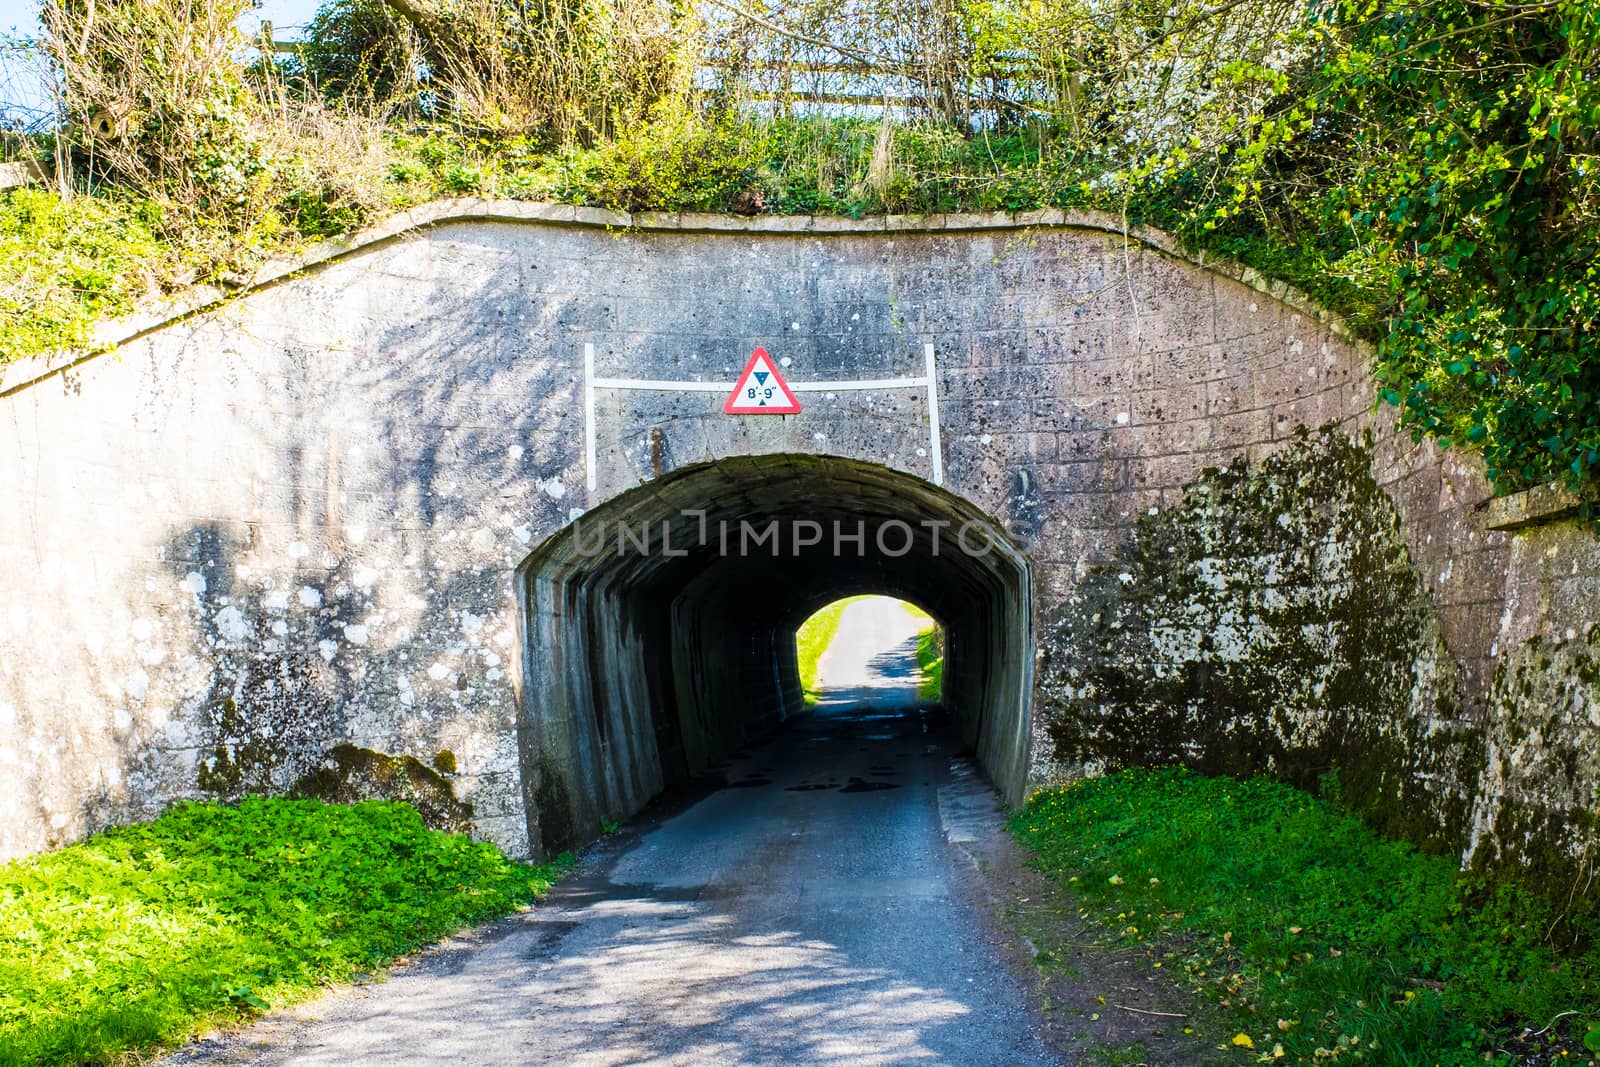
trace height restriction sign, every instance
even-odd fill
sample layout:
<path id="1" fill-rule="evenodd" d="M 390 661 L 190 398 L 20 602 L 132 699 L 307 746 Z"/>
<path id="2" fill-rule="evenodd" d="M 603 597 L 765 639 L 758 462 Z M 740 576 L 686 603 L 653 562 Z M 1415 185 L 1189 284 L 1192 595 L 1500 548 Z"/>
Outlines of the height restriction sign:
<path id="1" fill-rule="evenodd" d="M 723 405 L 723 411 L 728 414 L 742 415 L 757 414 L 798 414 L 802 407 L 764 348 L 757 347 L 740 375 L 734 388 Z"/>

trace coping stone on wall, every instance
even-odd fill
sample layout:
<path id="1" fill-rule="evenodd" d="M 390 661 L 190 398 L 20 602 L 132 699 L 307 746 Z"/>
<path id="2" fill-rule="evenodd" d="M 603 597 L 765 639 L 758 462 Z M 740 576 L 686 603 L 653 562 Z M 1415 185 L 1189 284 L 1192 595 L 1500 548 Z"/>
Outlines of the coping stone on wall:
<path id="1" fill-rule="evenodd" d="M 730 215 L 688 212 L 626 212 L 568 204 L 471 198 L 435 200 L 398 213 L 354 235 L 323 241 L 291 256 L 276 257 L 226 287 L 198 286 L 127 317 L 106 322 L 97 328 L 86 349 L 36 356 L 0 366 L 0 399 L 59 375 L 156 330 L 217 308 L 230 300 L 264 289 L 351 254 L 439 225 L 472 221 L 520 222 L 599 227 L 618 231 L 792 235 L 871 235 L 891 233 L 939 233 L 1056 228 L 1091 230 L 1118 236 L 1234 280 L 1263 293 L 1322 324 L 1365 353 L 1367 346 L 1353 335 L 1344 320 L 1286 284 L 1235 262 L 1184 249 L 1171 235 L 1104 212 L 1045 208 L 1016 212 L 851 217 L 819 215 Z"/>
<path id="2" fill-rule="evenodd" d="M 1485 513 L 1484 527 L 1491 530 L 1512 531 L 1574 517 L 1578 513 L 1581 501 L 1577 494 L 1558 483 L 1552 483 L 1488 501 Z"/>
<path id="3" fill-rule="evenodd" d="M 38 182 L 44 182 L 47 177 L 45 170 L 37 161 L 31 160 L 0 164 L 0 189 L 8 189 Z"/>

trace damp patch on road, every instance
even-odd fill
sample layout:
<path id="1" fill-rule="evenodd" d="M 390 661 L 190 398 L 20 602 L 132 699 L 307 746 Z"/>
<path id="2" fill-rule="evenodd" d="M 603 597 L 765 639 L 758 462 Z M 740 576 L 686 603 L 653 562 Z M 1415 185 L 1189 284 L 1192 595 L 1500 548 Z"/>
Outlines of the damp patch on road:
<path id="1" fill-rule="evenodd" d="M 901 787 L 899 783 L 851 778 L 847 784 L 841 788 L 840 793 L 858 793 L 897 789 Z"/>

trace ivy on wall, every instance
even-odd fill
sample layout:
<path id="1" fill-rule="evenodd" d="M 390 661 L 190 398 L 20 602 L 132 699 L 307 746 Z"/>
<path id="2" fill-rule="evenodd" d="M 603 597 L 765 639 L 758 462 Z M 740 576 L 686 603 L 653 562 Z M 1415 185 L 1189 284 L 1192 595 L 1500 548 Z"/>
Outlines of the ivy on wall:
<path id="1" fill-rule="evenodd" d="M 1343 311 L 1378 344 L 1377 373 L 1385 396 L 1418 434 L 1483 450 L 1491 479 L 1504 492 L 1558 479 L 1594 498 L 1600 450 L 1600 377 L 1595 338 L 1600 292 L 1600 13 L 1580 0 L 1530 4 L 1469 0 L 1413 6 L 1346 0 L 1316 12 L 1313 26 L 1323 37 L 1291 85 L 1256 120 L 1239 148 L 1170 170 L 1171 178 L 1140 198 L 1144 209 L 1194 242 L 1250 260 L 1303 286 Z"/>

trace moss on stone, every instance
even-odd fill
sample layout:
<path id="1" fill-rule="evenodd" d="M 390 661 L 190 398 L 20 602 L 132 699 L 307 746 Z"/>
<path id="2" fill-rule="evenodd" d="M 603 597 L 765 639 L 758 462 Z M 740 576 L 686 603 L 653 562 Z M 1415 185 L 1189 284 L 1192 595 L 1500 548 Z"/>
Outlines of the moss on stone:
<path id="1" fill-rule="evenodd" d="M 1490 693 L 1487 747 L 1493 758 L 1484 763 L 1479 791 L 1483 798 L 1473 820 L 1472 864 L 1483 871 L 1511 871 L 1535 886 L 1566 893 L 1569 915 L 1576 919 L 1600 909 L 1600 895 L 1592 890 L 1600 871 L 1600 680 L 1600 627 L 1586 636 L 1557 641 L 1536 636 L 1504 652 L 1497 666 Z"/>
<path id="2" fill-rule="evenodd" d="M 1124 551 L 1088 573 L 1044 627 L 1040 675 L 1041 706 L 1056 759 L 1070 773 L 1138 765 L 1183 764 L 1211 774 L 1267 774 L 1312 790 L 1336 767 L 1343 800 L 1381 828 L 1433 849 L 1457 850 L 1465 843 L 1483 750 L 1481 730 L 1462 720 L 1457 669 L 1439 633 L 1438 620 L 1401 537 L 1395 508 L 1370 475 L 1370 454 L 1331 426 L 1314 435 L 1303 430 L 1287 447 L 1253 467 L 1243 462 L 1205 472 L 1176 506 L 1142 517 Z"/>
<path id="3" fill-rule="evenodd" d="M 232 800 L 247 794 L 282 794 L 319 759 L 330 735 L 338 737 L 344 718 L 331 701 L 322 663 L 304 655 L 280 652 L 260 655 L 219 657 L 202 714 L 203 748 L 211 754 L 197 763 L 196 783 L 201 792 Z"/>
<path id="4" fill-rule="evenodd" d="M 426 825 L 433 829 L 462 832 L 470 828 L 473 806 L 456 798 L 450 783 L 439 773 L 418 759 L 408 755 L 392 755 L 349 744 L 341 744 L 328 751 L 319 767 L 299 779 L 290 791 L 290 795 L 339 803 L 376 799 L 405 801 L 417 809 Z"/>
<path id="5" fill-rule="evenodd" d="M 574 847 L 582 841 L 573 795 L 563 775 L 565 770 L 550 749 L 542 749 L 539 754 L 537 783 L 534 793 L 534 810 L 538 813 L 540 840 L 538 844 L 544 855 L 555 855 Z"/>

